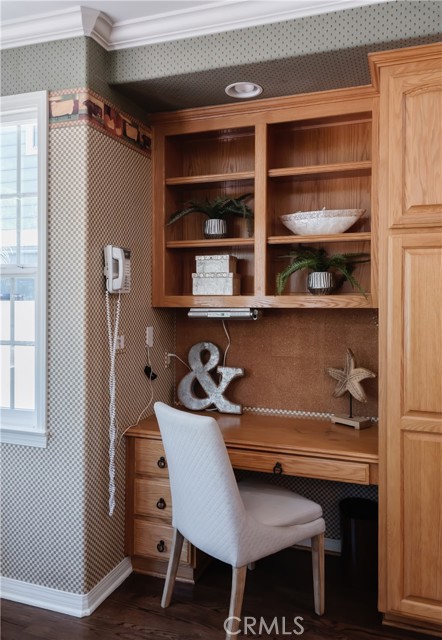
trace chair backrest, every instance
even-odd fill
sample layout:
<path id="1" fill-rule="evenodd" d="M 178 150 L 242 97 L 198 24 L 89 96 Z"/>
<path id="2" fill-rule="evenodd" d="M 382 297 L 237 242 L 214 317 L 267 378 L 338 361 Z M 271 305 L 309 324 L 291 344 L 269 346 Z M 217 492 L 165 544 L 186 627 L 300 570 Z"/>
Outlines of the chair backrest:
<path id="1" fill-rule="evenodd" d="M 224 441 L 217 422 L 210 416 L 202 416 L 174 409 L 163 403 L 157 402 L 154 407 L 162 437 L 168 466 L 172 498 L 173 525 L 195 546 L 216 558 L 232 564 L 239 544 L 239 537 L 246 515 Z"/>

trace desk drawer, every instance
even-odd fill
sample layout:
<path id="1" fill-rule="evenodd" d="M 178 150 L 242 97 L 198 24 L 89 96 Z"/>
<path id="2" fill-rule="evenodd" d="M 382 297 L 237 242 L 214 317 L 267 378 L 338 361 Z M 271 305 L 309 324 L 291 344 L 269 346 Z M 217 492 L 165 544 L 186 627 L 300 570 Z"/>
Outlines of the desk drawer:
<path id="1" fill-rule="evenodd" d="M 148 516 L 160 519 L 169 523 L 171 522 L 172 510 L 170 485 L 168 480 L 157 480 L 153 478 L 135 478 L 134 485 L 134 513 L 140 515 Z"/>
<path id="2" fill-rule="evenodd" d="M 277 471 L 282 474 L 361 484 L 369 484 L 369 464 L 353 462 L 301 456 L 294 456 L 274 454 L 263 452 L 254 452 L 234 450 L 229 450 L 229 457 L 234 468 L 272 473 Z"/>
<path id="3" fill-rule="evenodd" d="M 135 474 L 148 474 L 166 478 L 168 474 L 167 464 L 164 449 L 161 441 L 138 438 L 135 445 Z"/>
<path id="4" fill-rule="evenodd" d="M 164 560 L 168 560 L 170 555 L 173 532 L 172 526 L 164 524 L 153 523 L 135 518 L 134 523 L 134 540 L 133 551 L 134 555 L 139 556 L 151 557 Z M 191 556 L 191 548 L 188 542 L 184 541 L 180 562 L 186 564 L 190 564 Z"/>

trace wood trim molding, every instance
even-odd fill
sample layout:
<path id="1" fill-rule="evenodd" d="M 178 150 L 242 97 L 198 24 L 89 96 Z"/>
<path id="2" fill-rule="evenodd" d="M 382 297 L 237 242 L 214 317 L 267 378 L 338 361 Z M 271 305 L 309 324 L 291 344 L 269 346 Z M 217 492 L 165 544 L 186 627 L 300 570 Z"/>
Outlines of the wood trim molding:
<path id="1" fill-rule="evenodd" d="M 149 122 L 153 124 L 178 123 L 189 120 L 214 118 L 221 117 L 243 115 L 247 116 L 251 114 L 271 109 L 275 111 L 319 104 L 323 105 L 325 100 L 330 104 L 337 102 L 367 99 L 367 105 L 358 108 L 370 111 L 372 107 L 371 99 L 377 97 L 377 93 L 371 85 L 363 85 L 363 86 L 294 95 L 281 97 L 267 98 L 245 103 L 216 105 L 208 107 L 202 107 L 186 109 L 173 112 L 166 112 L 151 115 Z"/>
<path id="2" fill-rule="evenodd" d="M 438 43 L 385 51 L 372 53 L 368 54 L 368 62 L 372 84 L 375 90 L 379 92 L 380 80 L 380 69 L 383 67 L 414 62 L 412 63 L 428 60 L 440 58 L 442 54 L 442 41 Z"/>

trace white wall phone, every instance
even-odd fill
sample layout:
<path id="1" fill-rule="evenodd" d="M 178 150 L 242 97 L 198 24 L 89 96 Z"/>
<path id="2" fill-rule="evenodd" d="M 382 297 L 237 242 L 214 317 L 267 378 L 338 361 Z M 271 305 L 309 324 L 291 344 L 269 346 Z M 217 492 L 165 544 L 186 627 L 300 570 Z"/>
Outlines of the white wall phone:
<path id="1" fill-rule="evenodd" d="M 104 258 L 105 262 L 104 273 L 106 280 L 107 291 L 110 293 L 129 293 L 131 282 L 131 264 L 130 266 L 131 253 L 129 249 L 108 245 L 104 247 Z"/>
<path id="2" fill-rule="evenodd" d="M 130 250 L 106 244 L 104 248 L 104 274 L 106 278 L 106 309 L 110 363 L 109 378 L 109 515 L 112 516 L 115 508 L 115 454 L 117 429 L 116 406 L 116 378 L 115 365 L 116 351 L 119 328 L 121 297 L 120 293 L 129 293 L 131 283 L 130 260 L 131 254 Z M 110 294 L 118 293 L 114 319 L 114 328 L 112 324 Z"/>

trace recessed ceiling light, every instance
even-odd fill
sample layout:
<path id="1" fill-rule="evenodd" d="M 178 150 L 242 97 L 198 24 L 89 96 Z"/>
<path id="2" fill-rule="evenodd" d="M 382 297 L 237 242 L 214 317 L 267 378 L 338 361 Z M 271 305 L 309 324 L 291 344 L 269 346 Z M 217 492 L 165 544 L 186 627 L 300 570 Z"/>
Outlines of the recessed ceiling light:
<path id="1" fill-rule="evenodd" d="M 252 82 L 236 82 L 229 85 L 225 88 L 225 92 L 230 96 L 239 99 L 246 99 L 258 96 L 262 93 L 263 89 L 260 85 Z"/>

